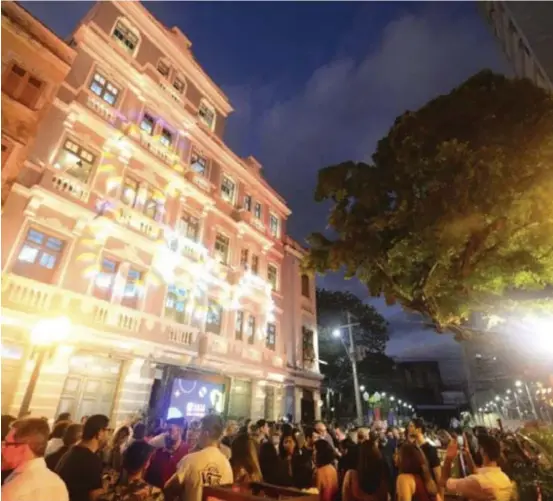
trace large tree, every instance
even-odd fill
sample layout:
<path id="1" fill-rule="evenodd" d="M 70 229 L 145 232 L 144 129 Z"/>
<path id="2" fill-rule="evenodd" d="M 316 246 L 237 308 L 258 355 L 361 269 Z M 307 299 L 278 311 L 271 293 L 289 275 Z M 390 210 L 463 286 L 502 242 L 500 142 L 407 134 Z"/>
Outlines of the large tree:
<path id="1" fill-rule="evenodd" d="M 387 371 L 393 366 L 393 362 L 384 355 L 387 338 L 387 324 L 385 320 L 373 306 L 363 303 L 361 299 L 350 292 L 332 291 L 324 289 L 317 289 L 317 311 L 319 346 L 319 358 L 325 362 L 322 366 L 322 371 L 327 379 L 327 384 L 336 391 L 350 393 L 352 382 L 351 364 L 348 359 L 347 354 L 340 340 L 333 336 L 333 330 L 348 323 L 348 312 L 353 325 L 352 330 L 354 341 L 357 348 L 357 358 L 360 367 L 359 376 L 362 383 L 369 382 L 369 378 L 381 373 L 385 366 Z M 348 330 L 344 326 L 341 331 L 344 342 L 348 345 Z"/>
<path id="2" fill-rule="evenodd" d="M 470 335 L 469 321 L 473 313 L 497 314 L 523 301 L 537 299 L 533 292 L 546 290 L 553 281 L 553 98 L 527 80 L 513 80 L 485 71 L 472 77 L 448 94 L 434 99 L 416 112 L 407 112 L 397 118 L 387 136 L 380 140 L 370 164 L 349 161 L 321 169 L 315 199 L 334 202 L 328 221 L 332 236 L 315 233 L 309 239 L 312 247 L 307 266 L 320 272 L 345 268 L 347 276 L 356 276 L 367 285 L 372 296 L 384 295 L 390 305 L 398 300 L 405 308 L 423 314 L 438 332 L 452 331 L 459 337 Z"/>

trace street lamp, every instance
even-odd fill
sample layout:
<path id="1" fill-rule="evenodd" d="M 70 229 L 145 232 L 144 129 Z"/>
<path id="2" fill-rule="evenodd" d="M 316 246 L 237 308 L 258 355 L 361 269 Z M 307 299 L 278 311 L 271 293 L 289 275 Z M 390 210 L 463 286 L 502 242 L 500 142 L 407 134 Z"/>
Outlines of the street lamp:
<path id="1" fill-rule="evenodd" d="M 360 391 L 363 392 L 365 391 L 365 386 L 363 385 L 360 386 Z"/>
<path id="2" fill-rule="evenodd" d="M 345 349 L 351 364 L 352 370 L 357 419 L 357 425 L 363 425 L 363 411 L 361 399 L 361 391 L 358 378 L 356 354 L 355 345 L 353 335 L 353 327 L 358 326 L 360 323 L 352 323 L 350 313 L 346 311 L 347 319 L 347 324 L 339 326 L 332 331 L 332 335 L 340 340 Z M 348 328 L 349 348 L 344 341 L 341 334 L 341 328 Z"/>
<path id="3" fill-rule="evenodd" d="M 515 386 L 520 389 L 524 386 L 525 389 L 527 394 L 528 399 L 530 403 L 531 408 L 534 419 L 538 419 L 538 415 L 535 406 L 530 390 L 527 383 L 519 380 L 518 380 L 516 381 L 515 382 Z"/>
<path id="4" fill-rule="evenodd" d="M 20 407 L 19 415 L 20 419 L 28 414 L 31 401 L 43 363 L 57 345 L 67 338 L 71 325 L 70 320 L 66 317 L 56 317 L 58 318 L 44 319 L 39 321 L 33 328 L 31 332 L 30 341 L 33 347 L 33 354 L 36 354 L 36 361 Z"/>

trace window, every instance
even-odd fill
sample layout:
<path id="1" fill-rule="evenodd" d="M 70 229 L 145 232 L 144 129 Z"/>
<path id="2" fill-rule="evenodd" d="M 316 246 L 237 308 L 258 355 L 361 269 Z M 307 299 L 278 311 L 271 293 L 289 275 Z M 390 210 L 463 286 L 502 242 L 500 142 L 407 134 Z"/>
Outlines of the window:
<path id="1" fill-rule="evenodd" d="M 269 283 L 271 284 L 272 290 L 277 290 L 278 286 L 278 272 L 277 268 L 273 265 L 268 265 L 268 270 L 267 274 Z"/>
<path id="2" fill-rule="evenodd" d="M 259 270 L 259 256 L 256 255 L 252 255 L 251 264 L 251 272 L 256 275 L 258 274 Z"/>
<path id="3" fill-rule="evenodd" d="M 215 112 L 213 108 L 204 101 L 200 103 L 198 115 L 200 119 L 208 128 L 213 129 L 215 122 Z"/>
<path id="4" fill-rule="evenodd" d="M 90 152 L 71 140 L 69 139 L 64 142 L 63 146 L 59 152 L 55 164 L 56 168 L 74 177 L 83 183 L 87 183 L 90 177 L 95 160 L 95 156 Z"/>
<path id="5" fill-rule="evenodd" d="M 140 129 L 144 131 L 149 135 L 153 135 L 155 124 L 155 120 L 152 116 L 147 113 L 144 113 L 142 120 L 140 124 Z"/>
<path id="6" fill-rule="evenodd" d="M 170 70 L 170 66 L 164 62 L 165 61 L 160 60 L 157 65 L 157 69 L 160 74 L 165 77 L 168 77 L 169 75 Z"/>
<path id="7" fill-rule="evenodd" d="M 19 251 L 17 259 L 13 269 L 14 273 L 25 276 L 44 282 L 51 282 L 60 259 L 65 243 L 61 240 L 34 229 L 29 229 L 22 245 Z"/>
<path id="8" fill-rule="evenodd" d="M 168 287 L 165 305 L 165 317 L 175 322 L 182 324 L 186 324 L 186 306 L 188 297 L 188 293 L 186 289 L 175 285 L 171 285 Z"/>
<path id="9" fill-rule="evenodd" d="M 136 309 L 142 283 L 142 272 L 133 268 L 130 268 L 127 275 L 127 278 L 123 292 L 122 305 Z"/>
<path id="10" fill-rule="evenodd" d="M 272 350 L 275 350 L 276 342 L 276 325 L 273 323 L 269 323 L 267 324 L 266 335 L 266 347 Z"/>
<path id="11" fill-rule="evenodd" d="M 200 228 L 198 219 L 188 215 L 183 215 L 177 224 L 177 228 L 180 234 L 185 237 L 197 243 L 199 239 L 199 230 Z"/>
<path id="12" fill-rule="evenodd" d="M 138 37 L 130 28 L 120 21 L 118 21 L 113 32 L 113 36 L 118 42 L 121 47 L 131 54 L 133 54 L 135 49 L 138 44 Z"/>
<path id="13" fill-rule="evenodd" d="M 6 72 L 6 75 L 3 80 L 2 91 L 29 108 L 34 109 L 44 86 L 44 82 L 37 78 L 17 64 L 13 64 Z"/>
<path id="14" fill-rule="evenodd" d="M 249 249 L 242 249 L 241 252 L 240 261 L 240 265 L 245 271 L 248 267 Z"/>
<path id="15" fill-rule="evenodd" d="M 233 203 L 234 199 L 235 187 L 235 183 L 231 179 L 226 176 L 223 176 L 221 187 L 221 195 L 224 200 L 230 203 Z"/>
<path id="16" fill-rule="evenodd" d="M 270 218 L 270 232 L 272 236 L 276 238 L 279 237 L 279 221 L 278 217 L 271 213 Z"/>
<path id="17" fill-rule="evenodd" d="M 261 204 L 258 202 L 256 202 L 254 208 L 254 214 L 255 218 L 260 219 L 261 219 L 262 209 Z"/>
<path id="18" fill-rule="evenodd" d="M 195 152 L 191 156 L 190 166 L 193 171 L 202 175 L 205 176 L 207 175 L 207 159 Z"/>
<path id="19" fill-rule="evenodd" d="M 200 329 L 204 328 L 203 324 L 206 318 L 205 302 L 206 300 L 205 296 L 205 292 L 199 289 L 195 289 L 191 296 L 189 306 L 189 310 L 191 318 L 190 323 L 191 325 Z"/>
<path id="20" fill-rule="evenodd" d="M 206 320 L 206 332 L 210 332 L 216 334 L 220 334 L 222 325 L 222 307 L 215 300 L 209 299 Z"/>
<path id="21" fill-rule="evenodd" d="M 252 197 L 249 195 L 245 195 L 244 200 L 244 209 L 248 211 L 249 212 L 251 212 L 252 208 Z"/>
<path id="22" fill-rule="evenodd" d="M 163 215 L 164 207 L 163 208 L 164 202 L 163 195 L 158 191 L 151 188 L 148 188 L 146 196 L 146 199 L 144 203 L 143 212 L 146 216 L 156 221 L 160 221 Z"/>
<path id="23" fill-rule="evenodd" d="M 240 340 L 240 342 L 243 338 L 244 322 L 244 312 L 242 311 L 238 311 L 236 312 L 235 323 L 235 336 L 236 340 Z"/>
<path id="24" fill-rule="evenodd" d="M 223 235 L 217 234 L 215 242 L 215 246 L 214 250 L 215 258 L 222 263 L 226 264 L 228 263 L 229 245 L 229 239 Z"/>
<path id="25" fill-rule="evenodd" d="M 94 296 L 100 299 L 109 300 L 111 297 L 114 283 L 118 268 L 118 263 L 110 258 L 104 257 L 101 262 L 99 271 L 94 280 L 94 287 L 93 292 Z"/>
<path id="26" fill-rule="evenodd" d="M 173 135 L 168 129 L 164 128 L 162 128 L 160 139 L 160 141 L 165 147 L 170 148 L 172 144 L 173 140 Z"/>
<path id="27" fill-rule="evenodd" d="M 250 314 L 248 318 L 247 328 L 246 329 L 247 339 L 249 344 L 254 344 L 255 338 L 255 316 Z"/>
<path id="28" fill-rule="evenodd" d="M 304 273 L 301 277 L 301 288 L 302 296 L 309 298 L 310 296 L 310 283 L 309 276 L 305 274 Z"/>
<path id="29" fill-rule="evenodd" d="M 114 106 L 116 102 L 120 90 L 116 87 L 98 72 L 95 72 L 92 80 L 89 87 L 92 92 L 101 98 L 106 102 L 112 106 Z"/>
<path id="30" fill-rule="evenodd" d="M 131 178 L 125 178 L 122 189 L 121 196 L 121 201 L 125 204 L 131 207 L 135 207 L 137 201 L 137 197 L 139 188 L 139 182 Z"/>
<path id="31" fill-rule="evenodd" d="M 177 77 L 176 77 L 173 82 L 173 86 L 178 92 L 182 94 L 184 92 L 185 88 L 185 82 L 179 78 Z"/>

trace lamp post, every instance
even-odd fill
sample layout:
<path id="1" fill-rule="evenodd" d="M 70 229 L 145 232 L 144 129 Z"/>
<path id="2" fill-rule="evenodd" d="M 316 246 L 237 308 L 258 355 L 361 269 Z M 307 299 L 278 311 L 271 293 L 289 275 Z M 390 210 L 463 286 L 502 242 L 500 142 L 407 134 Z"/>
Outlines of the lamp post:
<path id="1" fill-rule="evenodd" d="M 67 337 L 71 325 L 68 317 L 59 317 L 57 318 L 40 320 L 33 328 L 31 332 L 30 340 L 33 347 L 33 354 L 36 354 L 36 358 L 32 373 L 29 381 L 20 407 L 19 414 L 20 419 L 28 414 L 30 405 L 42 366 L 44 362 L 56 346 Z"/>
<path id="2" fill-rule="evenodd" d="M 538 420 L 538 416 L 532 396 L 531 392 L 527 383 L 519 380 L 517 380 L 514 385 L 518 388 L 525 386 L 524 387 L 526 391 L 530 404 L 532 412 L 534 419 Z"/>
<path id="3" fill-rule="evenodd" d="M 354 387 L 355 402 L 356 406 L 357 422 L 358 426 L 363 424 L 363 415 L 361 399 L 361 392 L 358 378 L 355 346 L 353 336 L 353 327 L 359 325 L 359 323 L 351 323 L 351 316 L 349 312 L 347 312 L 347 324 L 337 327 L 333 332 L 333 336 L 339 338 L 342 343 L 350 361 L 352 367 L 352 371 Z M 341 334 L 341 328 L 348 328 L 349 348 L 344 341 Z"/>

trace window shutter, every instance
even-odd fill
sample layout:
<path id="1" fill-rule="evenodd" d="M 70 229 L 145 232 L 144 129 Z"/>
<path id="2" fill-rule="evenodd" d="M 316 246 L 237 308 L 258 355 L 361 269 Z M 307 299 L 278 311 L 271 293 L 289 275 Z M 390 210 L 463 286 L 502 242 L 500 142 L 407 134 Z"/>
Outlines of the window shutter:
<path id="1" fill-rule="evenodd" d="M 12 97 L 16 99 L 20 88 L 24 81 L 27 73 L 25 70 L 16 64 L 13 64 L 9 70 L 3 84 L 3 88 L 2 90 Z"/>
<path id="2" fill-rule="evenodd" d="M 32 109 L 34 108 L 40 96 L 41 91 L 43 84 L 43 82 L 36 78 L 32 76 L 30 76 L 24 87 L 19 100 L 23 104 Z"/>

